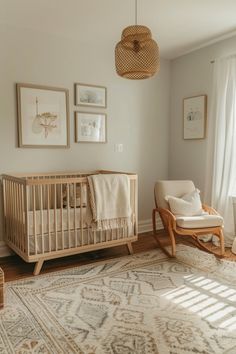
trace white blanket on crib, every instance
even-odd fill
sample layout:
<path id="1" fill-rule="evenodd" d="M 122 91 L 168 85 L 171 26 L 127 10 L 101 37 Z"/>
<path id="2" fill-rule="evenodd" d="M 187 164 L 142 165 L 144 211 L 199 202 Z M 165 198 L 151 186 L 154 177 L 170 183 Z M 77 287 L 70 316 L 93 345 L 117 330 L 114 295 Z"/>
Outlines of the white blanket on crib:
<path id="1" fill-rule="evenodd" d="M 90 192 L 90 200 L 93 223 L 94 221 L 96 224 L 96 228 L 101 229 L 105 229 L 121 227 L 128 226 L 130 222 L 131 217 L 130 194 L 130 182 L 128 176 L 123 174 L 100 174 L 88 176 L 88 180 Z"/>

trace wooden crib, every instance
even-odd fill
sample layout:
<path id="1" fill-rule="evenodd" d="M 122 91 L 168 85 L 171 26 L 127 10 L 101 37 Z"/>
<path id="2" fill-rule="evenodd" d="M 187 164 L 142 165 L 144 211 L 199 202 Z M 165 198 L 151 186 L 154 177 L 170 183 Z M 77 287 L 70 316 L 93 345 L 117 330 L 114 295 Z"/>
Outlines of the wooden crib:
<path id="1" fill-rule="evenodd" d="M 38 275 L 45 260 L 51 259 L 84 252 L 126 244 L 130 253 L 132 253 L 132 242 L 137 240 L 137 174 L 125 173 L 128 177 L 130 181 L 130 201 L 132 213 L 129 226 L 103 230 L 95 230 L 91 226 L 87 219 L 88 203 L 88 183 L 87 176 L 99 173 L 122 173 L 111 171 L 96 171 L 88 173 L 53 173 L 47 174 L 3 175 L 4 217 L 5 239 L 8 246 L 12 249 L 27 262 L 36 262 L 34 270 L 34 275 Z"/>

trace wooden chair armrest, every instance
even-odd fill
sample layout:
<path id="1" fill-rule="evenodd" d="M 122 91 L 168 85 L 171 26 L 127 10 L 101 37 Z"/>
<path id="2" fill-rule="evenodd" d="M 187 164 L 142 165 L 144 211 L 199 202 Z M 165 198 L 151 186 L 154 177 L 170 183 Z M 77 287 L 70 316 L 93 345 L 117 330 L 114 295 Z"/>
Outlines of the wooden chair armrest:
<path id="1" fill-rule="evenodd" d="M 156 211 L 159 212 L 160 215 L 163 222 L 166 223 L 167 228 L 169 226 L 171 226 L 173 228 L 177 227 L 176 226 L 176 217 L 172 214 L 170 210 L 163 208 L 157 208 Z"/>
<path id="2" fill-rule="evenodd" d="M 168 209 L 162 208 L 157 208 L 157 211 L 160 213 L 164 214 L 168 216 L 174 220 L 176 220 L 176 218 L 174 214 Z"/>
<path id="3" fill-rule="evenodd" d="M 220 215 L 215 209 L 205 204 L 202 204 L 202 206 L 203 210 L 207 212 L 212 215 Z"/>

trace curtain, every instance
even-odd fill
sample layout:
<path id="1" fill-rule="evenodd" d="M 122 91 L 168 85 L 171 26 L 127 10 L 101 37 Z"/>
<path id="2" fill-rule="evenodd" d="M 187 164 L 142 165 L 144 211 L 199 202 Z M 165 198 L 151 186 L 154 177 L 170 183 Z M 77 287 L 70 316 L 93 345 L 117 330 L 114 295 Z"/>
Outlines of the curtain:
<path id="1" fill-rule="evenodd" d="M 208 146 L 206 186 L 206 196 L 211 205 L 224 217 L 224 224 L 225 246 L 231 246 L 235 236 L 234 224 L 233 205 L 231 196 L 236 194 L 236 56 L 232 56 L 225 58 L 216 60 L 214 64 L 213 75 L 213 84 L 212 99 L 209 119 L 208 132 Z"/>

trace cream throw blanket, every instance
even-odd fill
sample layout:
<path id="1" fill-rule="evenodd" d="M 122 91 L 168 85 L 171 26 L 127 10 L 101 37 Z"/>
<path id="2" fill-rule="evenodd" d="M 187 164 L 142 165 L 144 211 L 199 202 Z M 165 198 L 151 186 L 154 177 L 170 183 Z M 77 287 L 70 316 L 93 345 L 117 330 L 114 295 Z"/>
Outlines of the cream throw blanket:
<path id="1" fill-rule="evenodd" d="M 88 176 L 88 180 L 90 197 L 90 202 L 92 217 L 92 224 L 94 228 L 103 230 L 122 227 L 130 225 L 131 216 L 130 195 L 130 182 L 127 175 L 119 174 L 100 174 Z"/>

